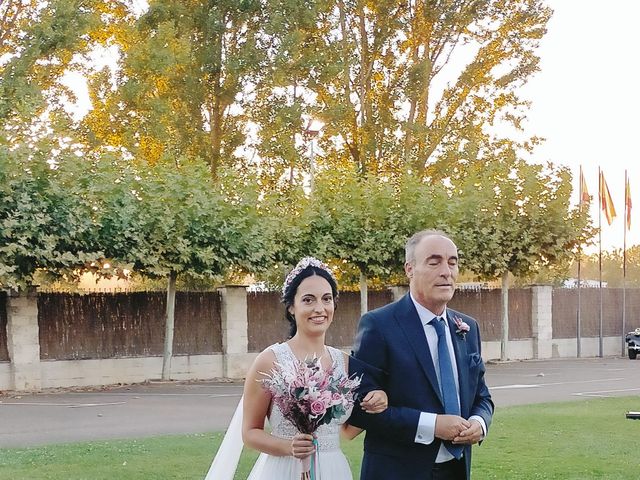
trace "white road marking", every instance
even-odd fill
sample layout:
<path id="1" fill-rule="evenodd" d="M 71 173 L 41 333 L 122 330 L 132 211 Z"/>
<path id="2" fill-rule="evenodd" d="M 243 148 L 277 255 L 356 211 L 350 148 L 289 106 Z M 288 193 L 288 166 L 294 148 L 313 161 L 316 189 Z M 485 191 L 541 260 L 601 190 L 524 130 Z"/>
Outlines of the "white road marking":
<path id="1" fill-rule="evenodd" d="M 228 382 L 226 383 L 217 385 L 205 384 L 199 384 L 177 385 L 182 386 L 189 388 L 189 389 L 194 388 L 229 388 L 238 387 L 243 388 L 243 382 Z M 171 382 L 158 382 L 152 381 L 148 384 L 155 385 L 162 385 L 164 384 L 173 386 Z"/>
<path id="2" fill-rule="evenodd" d="M 527 384 L 513 384 L 515 385 L 494 386 L 490 387 L 489 386 L 490 390 L 513 389 L 528 388 L 536 388 L 541 386 L 542 385 L 538 385 L 534 384 L 535 385 Z"/>
<path id="3" fill-rule="evenodd" d="M 607 395 L 607 393 L 616 393 L 625 392 L 640 391 L 640 387 L 638 388 L 620 389 L 610 390 L 606 390 L 587 392 L 577 392 L 572 395 L 579 396 L 602 397 L 610 397 L 613 395 Z"/>
<path id="4" fill-rule="evenodd" d="M 590 380 L 573 381 L 559 382 L 541 384 L 544 386 L 562 385 L 575 384 L 590 383 L 594 383 L 612 381 L 618 381 L 625 380 L 627 379 L 621 377 L 619 378 L 594 379 Z"/>
<path id="5" fill-rule="evenodd" d="M 126 402 L 111 402 L 109 403 L 90 403 L 73 405 L 69 405 L 69 408 L 75 408 L 94 407 L 102 406 L 121 405 L 126 404 Z"/>
<path id="6" fill-rule="evenodd" d="M 53 407 L 57 406 L 73 408 L 100 406 L 120 405 L 128 402 L 123 401 L 119 402 L 89 403 L 60 403 L 38 402 L 14 402 L 0 401 L 0 407 L 10 405 L 33 406 L 44 406 Z M 125 396 L 131 397 L 150 396 L 203 396 L 211 398 L 241 397 L 242 393 L 230 394 L 158 394 L 122 393 L 120 394 L 102 394 L 102 396 L 108 395 Z"/>
<path id="7" fill-rule="evenodd" d="M 489 388 L 492 390 L 507 389 L 530 388 L 535 388 L 540 387 L 562 385 L 573 384 L 592 383 L 610 381 L 614 381 L 625 380 L 625 378 L 609 378 L 605 379 L 597 379 L 577 381 L 567 382 L 552 382 L 540 384 L 516 384 L 500 386 L 490 386 Z"/>

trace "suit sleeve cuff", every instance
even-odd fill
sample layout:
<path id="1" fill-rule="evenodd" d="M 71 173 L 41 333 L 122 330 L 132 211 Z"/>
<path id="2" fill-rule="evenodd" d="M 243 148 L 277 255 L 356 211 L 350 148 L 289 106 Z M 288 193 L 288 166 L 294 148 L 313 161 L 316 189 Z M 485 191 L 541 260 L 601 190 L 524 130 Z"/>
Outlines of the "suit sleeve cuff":
<path id="1" fill-rule="evenodd" d="M 477 420 L 480 424 L 482 428 L 483 432 L 483 434 L 481 440 L 485 440 L 484 439 L 487 433 L 487 429 L 485 421 L 481 416 L 476 415 L 472 415 L 469 419 L 470 420 Z"/>
<path id="2" fill-rule="evenodd" d="M 415 443 L 418 443 L 427 445 L 431 444 L 434 440 L 435 436 L 435 430 L 436 414 L 424 412 L 421 412 L 420 415 L 416 434 L 415 439 Z"/>

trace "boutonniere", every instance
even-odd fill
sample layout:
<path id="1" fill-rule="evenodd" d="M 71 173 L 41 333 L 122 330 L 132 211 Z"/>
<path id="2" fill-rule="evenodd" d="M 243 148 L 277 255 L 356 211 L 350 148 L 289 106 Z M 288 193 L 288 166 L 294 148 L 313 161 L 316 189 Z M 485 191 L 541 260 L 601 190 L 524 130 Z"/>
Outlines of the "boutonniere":
<path id="1" fill-rule="evenodd" d="M 460 335 L 464 340 L 467 333 L 468 333 L 470 329 L 469 325 L 460 318 L 456 316 L 456 317 L 453 318 L 455 324 L 457 328 L 456 330 L 456 334 Z"/>

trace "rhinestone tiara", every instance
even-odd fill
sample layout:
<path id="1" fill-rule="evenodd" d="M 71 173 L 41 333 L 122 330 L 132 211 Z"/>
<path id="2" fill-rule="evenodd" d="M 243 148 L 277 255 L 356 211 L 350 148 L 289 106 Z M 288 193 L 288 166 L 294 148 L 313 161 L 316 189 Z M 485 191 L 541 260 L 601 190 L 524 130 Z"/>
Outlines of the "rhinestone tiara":
<path id="1" fill-rule="evenodd" d="M 325 270 L 335 282 L 335 278 L 331 270 L 328 265 L 321 261 L 313 257 L 303 257 L 298 263 L 289 273 L 286 278 L 283 285 L 282 290 L 282 295 L 284 296 L 288 288 L 293 281 L 302 271 L 310 266 Z"/>

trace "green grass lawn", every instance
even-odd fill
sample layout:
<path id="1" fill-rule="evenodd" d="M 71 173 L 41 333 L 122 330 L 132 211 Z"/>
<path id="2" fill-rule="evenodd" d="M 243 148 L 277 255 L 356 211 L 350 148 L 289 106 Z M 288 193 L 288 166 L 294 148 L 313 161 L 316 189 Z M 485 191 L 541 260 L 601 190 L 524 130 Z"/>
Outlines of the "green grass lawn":
<path id="1" fill-rule="evenodd" d="M 498 409 L 489 436 L 484 445 L 474 447 L 473 476 L 475 480 L 493 479 L 512 480 L 556 479 L 560 480 L 625 479 L 640 479 L 640 421 L 626 419 L 624 413 L 628 410 L 640 410 L 640 396 L 561 403 L 542 404 Z M 203 478 L 222 437 L 221 433 L 159 437 L 137 440 L 106 441 L 21 449 L 0 449 L 0 480 L 154 480 L 167 479 L 198 480 Z M 363 435 L 343 446 L 356 478 L 359 473 Z M 236 479 L 245 480 L 257 454 L 252 452 L 244 452 Z"/>

